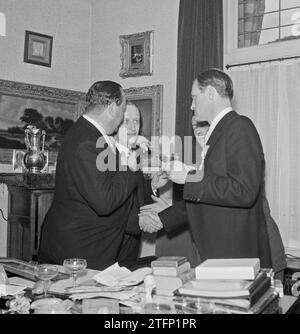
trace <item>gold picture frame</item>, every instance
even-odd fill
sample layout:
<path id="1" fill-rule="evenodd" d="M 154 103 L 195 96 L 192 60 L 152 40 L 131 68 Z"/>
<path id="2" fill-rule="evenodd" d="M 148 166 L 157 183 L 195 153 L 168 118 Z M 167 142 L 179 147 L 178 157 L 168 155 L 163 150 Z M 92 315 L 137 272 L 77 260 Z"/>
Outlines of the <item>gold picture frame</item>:
<path id="1" fill-rule="evenodd" d="M 163 106 L 163 85 L 151 85 L 153 86 L 136 87 L 132 87 L 124 90 L 127 100 L 135 104 L 139 110 L 141 114 L 141 128 L 140 130 L 142 135 L 151 141 L 152 146 L 151 159 L 150 164 L 147 168 L 143 169 L 144 175 L 145 173 L 148 177 L 151 173 L 151 171 L 155 172 L 161 165 L 160 154 L 161 156 L 161 148 L 160 139 L 162 135 Z"/>
<path id="2" fill-rule="evenodd" d="M 48 110 L 50 107 L 59 110 L 62 118 L 66 118 L 63 114 L 68 113 L 70 118 L 75 122 L 82 113 L 86 94 L 83 92 L 68 90 L 19 82 L 4 80 L 0 79 L 0 116 L 4 119 L 8 117 L 5 115 L 14 113 L 17 122 L 20 118 L 20 114 L 13 107 L 17 106 L 19 111 L 25 109 L 27 105 L 32 105 L 35 109 L 37 105 L 43 116 L 48 116 L 44 110 Z M 13 159 L 13 149 L 20 150 L 26 149 L 24 142 L 24 133 L 13 133 L 8 129 L 13 125 L 2 125 L 0 132 L 0 164 L 12 165 Z M 49 151 L 49 164 L 57 157 L 57 150 Z M 6 142 L 9 140 L 18 141 L 23 144 L 18 146 L 14 144 L 5 145 L 1 144 Z"/>
<path id="3" fill-rule="evenodd" d="M 153 73 L 152 67 L 153 59 L 153 31 L 148 31 L 129 35 L 120 35 L 120 41 L 122 49 L 121 58 L 121 67 L 120 76 L 124 78 L 129 77 L 152 75 Z"/>
<path id="4" fill-rule="evenodd" d="M 25 30 L 25 35 L 24 59 L 24 63 L 29 63 L 49 67 L 51 67 L 52 57 L 52 53 L 53 37 L 51 36 Z"/>

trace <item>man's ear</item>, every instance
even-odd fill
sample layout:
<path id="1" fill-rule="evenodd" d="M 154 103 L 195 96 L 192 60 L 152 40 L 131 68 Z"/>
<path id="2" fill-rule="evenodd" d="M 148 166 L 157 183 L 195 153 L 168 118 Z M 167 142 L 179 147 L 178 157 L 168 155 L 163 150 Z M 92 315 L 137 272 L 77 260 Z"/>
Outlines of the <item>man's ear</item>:
<path id="1" fill-rule="evenodd" d="M 113 119 L 115 118 L 117 110 L 117 107 L 116 102 L 112 102 L 107 108 L 108 115 Z"/>
<path id="2" fill-rule="evenodd" d="M 206 89 L 205 93 L 207 97 L 210 101 L 213 101 L 215 98 L 217 93 L 216 89 L 212 86 L 211 87 L 210 85 L 206 87 Z"/>

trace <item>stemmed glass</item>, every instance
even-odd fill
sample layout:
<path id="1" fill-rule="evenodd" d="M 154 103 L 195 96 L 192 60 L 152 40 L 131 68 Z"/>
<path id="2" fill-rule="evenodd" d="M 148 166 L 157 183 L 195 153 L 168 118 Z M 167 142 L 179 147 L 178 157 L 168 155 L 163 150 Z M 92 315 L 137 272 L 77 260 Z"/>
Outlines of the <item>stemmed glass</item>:
<path id="1" fill-rule="evenodd" d="M 76 278 L 77 280 L 77 274 L 83 270 L 87 267 L 87 262 L 85 259 L 73 258 L 69 258 L 71 259 L 66 259 L 63 261 L 63 265 L 66 270 L 71 273 L 71 274 L 73 278 L 73 286 L 71 287 L 75 288 L 77 285 Z"/>
<path id="2" fill-rule="evenodd" d="M 43 283 L 44 288 L 43 289 L 44 293 L 43 298 L 46 298 L 50 296 L 47 293 L 49 288 L 51 284 L 51 279 L 52 279 L 57 276 L 58 272 L 58 267 L 54 265 L 48 264 L 40 264 L 35 267 L 35 275 L 38 279 L 43 281 L 44 285 Z"/>

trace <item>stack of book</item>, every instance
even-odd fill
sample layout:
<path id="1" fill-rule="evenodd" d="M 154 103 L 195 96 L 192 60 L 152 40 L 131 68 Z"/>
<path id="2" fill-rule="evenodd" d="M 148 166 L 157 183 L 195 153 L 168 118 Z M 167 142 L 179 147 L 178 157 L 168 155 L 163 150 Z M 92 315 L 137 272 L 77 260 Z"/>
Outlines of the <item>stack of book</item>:
<path id="1" fill-rule="evenodd" d="M 175 291 L 185 283 L 195 279 L 195 270 L 191 268 L 190 264 L 185 256 L 163 256 L 151 262 L 152 272 L 155 280 L 156 288 L 156 294 L 159 295 L 169 296 L 173 296 Z"/>
<path id="2" fill-rule="evenodd" d="M 210 305 L 214 312 L 227 313 L 275 313 L 275 309 L 279 310 L 279 294 L 272 288 L 270 275 L 268 275 L 268 270 L 261 269 L 259 259 L 213 259 L 204 262 L 195 268 L 196 279 L 191 280 L 178 289 L 177 293 L 181 296 L 190 296 L 192 301 L 196 298 L 200 304 L 206 305 Z"/>

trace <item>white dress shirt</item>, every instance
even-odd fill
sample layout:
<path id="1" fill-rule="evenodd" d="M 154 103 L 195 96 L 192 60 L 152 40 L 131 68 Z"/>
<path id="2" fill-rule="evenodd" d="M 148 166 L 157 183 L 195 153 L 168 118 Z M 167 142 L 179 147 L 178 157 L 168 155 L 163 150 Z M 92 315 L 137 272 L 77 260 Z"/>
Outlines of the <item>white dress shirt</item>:
<path id="1" fill-rule="evenodd" d="M 108 136 L 106 132 L 102 126 L 94 120 L 88 116 L 87 115 L 83 115 L 83 117 L 98 129 L 98 130 L 102 135 L 107 143 L 114 153 L 116 153 L 115 143 L 113 142 L 112 137 Z"/>

